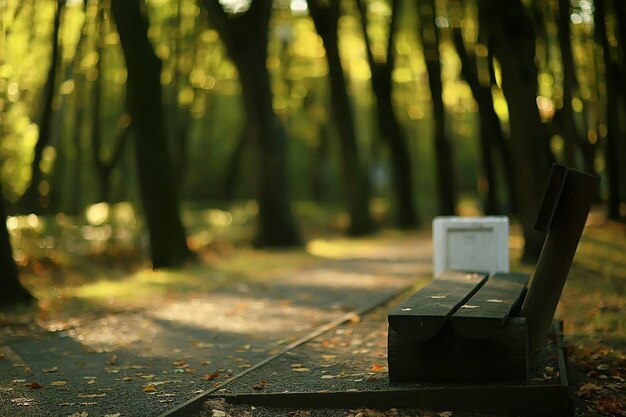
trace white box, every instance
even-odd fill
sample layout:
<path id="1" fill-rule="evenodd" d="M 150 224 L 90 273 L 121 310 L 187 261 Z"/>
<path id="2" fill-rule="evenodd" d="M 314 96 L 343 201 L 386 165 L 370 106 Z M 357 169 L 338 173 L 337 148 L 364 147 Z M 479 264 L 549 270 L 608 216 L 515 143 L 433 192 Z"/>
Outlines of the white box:
<path id="1" fill-rule="evenodd" d="M 443 271 L 448 270 L 483 272 L 491 274 L 498 272 L 509 273 L 509 249 L 508 245 L 509 225 L 508 217 L 502 216 L 468 217 L 443 216 L 433 219 L 433 259 L 434 277 L 439 276 Z"/>

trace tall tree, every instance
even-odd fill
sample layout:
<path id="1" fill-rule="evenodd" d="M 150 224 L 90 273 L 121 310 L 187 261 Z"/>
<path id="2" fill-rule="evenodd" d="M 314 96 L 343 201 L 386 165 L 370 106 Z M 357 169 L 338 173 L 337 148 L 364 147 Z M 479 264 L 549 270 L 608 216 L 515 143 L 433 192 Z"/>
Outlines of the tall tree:
<path id="1" fill-rule="evenodd" d="M 616 220 L 621 218 L 620 205 L 619 143 L 618 138 L 620 134 L 620 119 L 618 77 L 619 71 L 618 64 L 611 58 L 611 46 L 608 38 L 606 21 L 607 17 L 607 5 L 605 0 L 594 0 L 594 28 L 596 40 L 602 48 L 603 54 L 604 74 L 607 120 L 607 131 L 605 139 L 605 163 L 607 171 L 608 189 L 608 217 Z"/>
<path id="2" fill-rule="evenodd" d="M 513 169 L 515 174 L 516 202 L 525 240 L 523 259 L 529 262 L 536 261 L 543 245 L 544 235 L 534 230 L 534 224 L 550 169 L 547 134 L 541 122 L 536 102 L 537 92 L 537 69 L 534 62 L 535 56 L 535 34 L 532 20 L 521 1 L 515 0 L 504 2 L 496 0 L 480 0 L 480 9 L 492 38 L 495 55 L 501 65 L 502 87 L 508 106 Z"/>
<path id="3" fill-rule="evenodd" d="M 317 31 L 325 47 L 329 73 L 331 92 L 331 103 L 334 118 L 339 134 L 342 176 L 344 192 L 346 196 L 350 220 L 348 234 L 355 236 L 365 234 L 371 231 L 374 226 L 369 210 L 370 190 L 369 178 L 360 158 L 353 115 L 347 90 L 347 85 L 340 58 L 338 38 L 338 23 L 340 15 L 340 0 L 323 1 L 319 0 L 309 0 L 308 4 L 310 13 Z"/>
<path id="4" fill-rule="evenodd" d="M 300 238 L 291 209 L 288 194 L 286 176 L 286 133 L 273 110 L 269 73 L 266 66 L 269 26 L 272 4 L 271 0 L 253 0 L 246 11 L 235 13 L 227 13 L 218 0 L 202 0 L 202 5 L 207 9 L 209 18 L 219 33 L 228 53 L 239 73 L 243 102 L 247 119 L 245 140 L 249 141 L 253 151 L 256 194 L 259 207 L 259 215 L 254 245 L 270 247 L 291 246 L 300 244 Z"/>
<path id="5" fill-rule="evenodd" d="M 131 128 L 131 117 L 127 114 L 123 114 L 120 118 L 118 124 L 119 131 L 112 145 L 109 158 L 102 157 L 102 147 L 103 149 L 101 124 L 102 116 L 101 112 L 102 104 L 102 89 L 104 81 L 104 67 L 103 63 L 105 54 L 104 41 L 108 28 L 105 24 L 105 12 L 109 11 L 106 6 L 108 2 L 103 2 L 98 6 L 99 8 L 95 23 L 96 27 L 96 47 L 97 59 L 95 65 L 97 76 L 93 82 L 92 97 L 92 110 L 91 125 L 92 151 L 93 161 L 96 171 L 99 189 L 99 201 L 106 202 L 110 202 L 110 181 L 113 170 L 123 157 L 129 132 Z M 178 182 L 174 182 L 175 186 Z"/>
<path id="6" fill-rule="evenodd" d="M 168 143 L 164 119 L 160 78 L 161 74 L 161 62 L 154 52 L 153 48 L 147 36 L 148 24 L 147 18 L 142 14 L 140 0 L 111 0 L 111 10 L 118 30 L 127 68 L 126 98 L 128 111 L 132 118 L 135 135 L 135 153 L 137 160 L 140 194 L 149 229 L 152 261 L 154 268 L 179 266 L 191 256 L 187 246 L 185 234 L 180 218 L 177 194 L 174 188 L 171 159 L 168 150 Z"/>
<path id="7" fill-rule="evenodd" d="M 60 54 L 60 41 L 59 37 L 63 10 L 66 0 L 55 0 L 55 12 L 53 24 L 53 30 L 51 38 L 50 64 L 43 90 L 43 94 L 41 104 L 41 115 L 38 123 L 39 133 L 37 141 L 35 145 L 33 160 L 31 164 L 31 177 L 29 185 L 20 200 L 19 205 L 21 211 L 30 212 L 38 212 L 42 207 L 40 196 L 39 188 L 42 177 L 42 172 L 40 168 L 45 148 L 49 145 L 52 134 L 53 109 L 52 105 L 54 97 L 57 77 L 57 70 Z"/>
<path id="8" fill-rule="evenodd" d="M 19 273 L 18 268 L 12 255 L 12 250 L 6 222 L 7 216 L 4 197 L 2 194 L 2 188 L 0 184 L 0 263 L 2 270 L 0 277 L 0 308 L 8 304 L 30 302 L 34 300 L 32 296 L 21 284 L 19 280 Z"/>
<path id="9" fill-rule="evenodd" d="M 451 144 L 445 130 L 445 110 L 442 96 L 443 90 L 441 78 L 441 66 L 439 50 L 439 30 L 436 24 L 436 14 L 434 0 L 425 0 L 417 4 L 417 10 L 421 37 L 433 108 L 434 142 L 436 165 L 436 175 L 438 186 L 439 213 L 445 215 L 452 215 L 456 213 L 457 193 L 455 182 L 454 167 Z"/>
<path id="10" fill-rule="evenodd" d="M 367 30 L 368 22 L 368 14 L 364 0 L 356 0 L 361 16 L 361 22 L 371 76 L 371 82 L 376 100 L 376 110 L 379 134 L 389 146 L 392 161 L 394 196 L 396 200 L 396 225 L 401 228 L 415 228 L 418 223 L 415 207 L 411 161 L 406 140 L 406 135 L 395 114 L 392 99 L 392 74 L 395 64 L 395 47 L 394 43 L 399 12 L 400 0 L 391 0 L 391 12 L 385 59 L 381 63 L 374 58 L 370 37 Z"/>
<path id="11" fill-rule="evenodd" d="M 572 105 L 573 94 L 578 88 L 571 44 L 570 15 L 570 0 L 559 0 L 558 21 L 558 40 L 561 54 L 561 58 L 563 70 L 563 89 L 562 106 L 558 113 L 560 119 L 561 131 L 564 139 L 565 161 L 566 165 L 573 167 L 577 166 L 575 157 L 576 149 L 580 146 L 584 146 L 576 127 Z M 588 169 L 593 167 L 592 163 L 590 168 L 589 164 L 585 164 Z"/>
<path id="12" fill-rule="evenodd" d="M 496 83 L 493 67 L 493 52 L 488 48 L 489 38 L 485 26 L 479 22 L 479 30 L 477 42 L 467 47 L 463 36 L 461 24 L 463 17 L 461 2 L 457 0 L 449 1 L 453 42 L 461 63 L 461 74 L 467 83 L 478 106 L 480 123 L 479 146 L 484 176 L 486 184 L 486 192 L 483 207 L 484 214 L 493 214 L 515 211 L 513 174 L 511 168 L 511 157 L 508 142 L 504 136 L 499 119 L 495 111 L 492 93 L 492 89 Z M 497 191 L 501 177 L 506 186 L 509 199 L 509 210 L 503 210 L 498 206 Z M 498 158 L 502 161 L 501 168 L 503 175 L 498 174 Z"/>

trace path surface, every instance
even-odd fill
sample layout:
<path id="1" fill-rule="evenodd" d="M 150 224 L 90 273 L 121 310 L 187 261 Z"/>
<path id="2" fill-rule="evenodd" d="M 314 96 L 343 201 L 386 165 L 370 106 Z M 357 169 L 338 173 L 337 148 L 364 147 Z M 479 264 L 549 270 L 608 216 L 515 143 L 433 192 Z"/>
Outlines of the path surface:
<path id="1" fill-rule="evenodd" d="M 198 395 L 283 349 L 285 345 L 352 310 L 385 298 L 430 276 L 431 243 L 428 236 L 392 236 L 367 240 L 332 242 L 318 242 L 318 248 L 310 247 L 307 261 L 301 265 L 288 263 L 294 252 L 273 252 L 270 256 L 279 264 L 282 258 L 289 268 L 267 268 L 259 261 L 259 279 L 240 278 L 234 273 L 227 283 L 207 292 L 200 292 L 190 284 L 176 296 L 155 304 L 143 303 L 144 307 L 118 305 L 114 308 L 99 308 L 73 316 L 39 318 L 36 323 L 4 323 L 0 331 L 0 415 L 39 416 L 155 416 Z M 236 260 L 254 265 L 265 253 L 248 251 L 245 258 Z"/>

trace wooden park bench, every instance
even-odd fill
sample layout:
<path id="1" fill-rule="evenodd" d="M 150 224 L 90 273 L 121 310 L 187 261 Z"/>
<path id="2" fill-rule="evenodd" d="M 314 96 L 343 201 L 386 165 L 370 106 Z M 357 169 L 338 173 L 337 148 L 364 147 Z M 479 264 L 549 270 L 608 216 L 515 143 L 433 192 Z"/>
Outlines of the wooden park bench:
<path id="1" fill-rule="evenodd" d="M 450 383 L 527 382 L 532 364 L 533 354 L 543 349 L 563 287 L 597 187 L 598 178 L 560 165 L 555 165 L 552 170 L 537 219 L 536 228 L 548 233 L 532 278 L 525 274 L 499 273 L 489 276 L 479 271 L 447 271 L 417 292 L 388 315 L 388 358 L 389 378 L 391 382 Z"/>

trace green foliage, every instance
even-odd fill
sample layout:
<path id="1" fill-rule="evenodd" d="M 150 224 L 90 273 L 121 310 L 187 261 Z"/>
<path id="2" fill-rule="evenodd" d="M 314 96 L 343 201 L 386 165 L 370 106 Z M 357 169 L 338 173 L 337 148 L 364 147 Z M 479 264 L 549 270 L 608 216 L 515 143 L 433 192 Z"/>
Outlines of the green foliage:
<path id="1" fill-rule="evenodd" d="M 208 26 L 206 17 L 196 0 L 148 0 L 145 9 L 150 15 L 150 38 L 163 64 L 161 77 L 172 154 L 177 164 L 185 167 L 181 189 L 183 199 L 194 200 L 218 199 L 223 195 L 227 163 L 237 145 L 244 123 L 237 70 L 230 62 L 216 30 Z M 99 199 L 93 156 L 93 94 L 95 81 L 102 85 L 99 156 L 106 161 L 113 155 L 122 117 L 126 113 L 124 103 L 126 71 L 115 27 L 110 18 L 107 2 L 69 0 L 63 9 L 61 28 L 61 57 L 55 89 L 53 139 L 44 156 L 44 179 L 39 191 L 50 195 L 51 211 L 75 212 Z M 295 199 L 312 199 L 314 177 L 322 178 L 326 201 L 340 201 L 338 148 L 329 107 L 329 90 L 324 48 L 301 1 L 276 1 L 271 21 L 268 66 L 271 71 L 275 110 L 288 129 L 289 183 Z M 3 30 L 0 42 L 0 175 L 8 201 L 16 203 L 30 181 L 33 148 L 37 139 L 41 100 L 50 57 L 52 27 L 56 0 L 9 0 L 2 4 Z M 483 68 L 487 49 L 480 39 L 476 2 L 467 0 L 459 10 L 449 0 L 436 2 L 437 23 L 443 35 L 439 47 L 442 65 L 443 101 L 450 116 L 446 126 L 455 148 L 456 168 L 461 194 L 478 195 L 484 191 L 477 146 L 476 106 L 469 88 L 460 77 L 460 63 L 452 43 L 451 27 L 461 25 L 467 50 L 475 52 Z M 419 202 L 426 215 L 436 213 L 429 203 L 435 187 L 430 112 L 430 96 L 414 4 L 404 2 L 395 45 L 396 66 L 393 72 L 395 107 L 408 136 Z M 594 167 L 604 175 L 605 165 L 601 150 L 607 129 L 603 108 L 604 69 L 598 67 L 598 47 L 593 35 L 592 13 L 585 2 L 572 2 L 571 15 L 572 43 L 578 85 L 571 102 L 579 132 L 595 148 Z M 388 157 L 376 133 L 370 77 L 358 13 L 352 1 L 342 1 L 343 14 L 339 23 L 340 48 L 354 109 L 362 157 L 373 171 L 390 173 Z M 550 126 L 563 103 L 563 70 L 558 47 L 557 2 L 538 2 L 537 21 L 538 106 L 544 122 Z M 376 62 L 384 60 L 390 9 L 387 0 L 366 0 L 369 18 L 368 28 Z M 136 200 L 132 147 L 126 145 L 122 159 L 112 168 L 110 184 L 112 202 Z M 234 195 L 241 198 L 252 197 L 251 159 L 244 154 Z M 612 57 L 617 60 L 623 55 L 617 19 L 612 13 L 606 19 Z M 498 83 L 492 86 L 495 108 L 506 131 L 508 110 Z M 549 142 L 557 160 L 563 159 L 563 137 L 556 131 Z M 389 173 L 377 187 L 377 196 L 390 195 Z M 320 150 L 322 134 L 327 136 L 328 150 Z M 496 77 L 499 83 L 499 66 L 495 63 Z"/>

